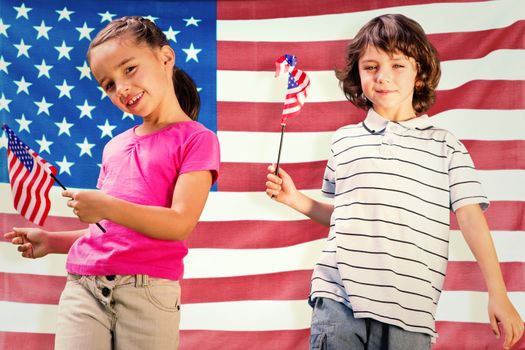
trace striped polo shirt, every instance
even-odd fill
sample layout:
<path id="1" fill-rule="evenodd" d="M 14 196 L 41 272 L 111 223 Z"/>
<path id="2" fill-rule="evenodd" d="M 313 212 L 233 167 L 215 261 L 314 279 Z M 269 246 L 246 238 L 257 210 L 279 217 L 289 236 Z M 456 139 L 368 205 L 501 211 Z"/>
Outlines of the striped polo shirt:
<path id="1" fill-rule="evenodd" d="M 334 134 L 322 186 L 322 194 L 335 199 L 328 240 L 313 273 L 310 298 L 327 297 L 343 303 L 352 308 L 356 318 L 367 317 L 411 331 L 428 334 L 435 338 L 435 313 L 443 284 L 448 258 L 450 209 L 454 211 L 463 206 L 476 203 L 486 210 L 489 203 L 477 178 L 471 157 L 461 142 L 447 130 L 434 127 L 426 114 L 407 121 L 391 122 L 370 109 L 364 122 L 339 128 Z"/>

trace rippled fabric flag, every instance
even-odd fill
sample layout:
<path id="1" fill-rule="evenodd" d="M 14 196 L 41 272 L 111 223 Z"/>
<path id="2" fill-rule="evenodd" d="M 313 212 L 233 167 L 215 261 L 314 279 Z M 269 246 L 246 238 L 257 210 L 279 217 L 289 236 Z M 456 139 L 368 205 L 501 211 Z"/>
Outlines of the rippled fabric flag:
<path id="1" fill-rule="evenodd" d="M 8 139 L 7 157 L 10 182 L 13 198 L 14 206 L 18 212 L 28 220 L 38 225 L 42 226 L 47 218 L 51 205 L 49 198 L 49 192 L 54 182 L 54 178 L 57 171 L 54 166 L 49 163 L 26 145 L 5 123 L 2 127 L 6 132 Z"/>
<path id="2" fill-rule="evenodd" d="M 296 67 L 297 63 L 297 59 L 296 56 L 286 54 L 277 59 L 275 63 L 276 67 L 275 77 L 277 77 L 281 74 L 288 73 L 287 90 L 281 120 L 281 125 L 285 125 L 287 121 L 287 118 L 295 116 L 299 113 L 307 97 L 307 90 L 310 84 L 310 80 L 306 73 Z"/>

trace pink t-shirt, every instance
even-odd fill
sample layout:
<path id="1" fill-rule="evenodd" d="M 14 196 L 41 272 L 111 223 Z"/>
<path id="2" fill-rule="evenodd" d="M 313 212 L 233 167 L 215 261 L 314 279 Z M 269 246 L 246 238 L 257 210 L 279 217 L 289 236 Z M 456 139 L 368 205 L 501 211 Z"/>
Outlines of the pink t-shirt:
<path id="1" fill-rule="evenodd" d="M 97 186 L 103 193 L 131 202 L 143 205 L 170 207 L 175 184 L 179 175 L 186 172 L 208 170 L 212 172 L 214 183 L 217 178 L 220 160 L 219 145 L 216 135 L 198 122 L 188 121 L 173 124 L 154 133 L 142 136 L 136 135 L 133 128 L 115 137 L 105 146 L 101 171 Z M 183 260 L 188 251 L 183 241 L 160 240 L 152 238 L 107 220 L 103 220 L 99 223 L 108 231 L 104 233 L 95 225 L 91 225 L 88 233 L 77 240 L 69 251 L 66 266 L 67 272 L 83 275 L 141 274 L 174 280 L 182 279 L 184 269 Z"/>

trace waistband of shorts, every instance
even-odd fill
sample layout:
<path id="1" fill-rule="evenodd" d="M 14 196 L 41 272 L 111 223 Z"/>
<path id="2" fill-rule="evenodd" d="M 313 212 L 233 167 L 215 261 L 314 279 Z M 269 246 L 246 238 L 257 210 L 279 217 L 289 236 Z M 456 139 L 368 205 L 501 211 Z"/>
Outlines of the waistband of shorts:
<path id="1" fill-rule="evenodd" d="M 81 275 L 70 273 L 68 273 L 67 278 L 68 281 L 72 281 L 79 280 L 83 278 L 89 279 L 94 281 L 98 279 L 107 282 L 112 282 L 118 285 L 124 285 L 133 284 L 137 287 L 141 287 L 149 285 L 153 281 L 162 281 L 177 282 L 179 281 L 155 277 L 143 274 L 129 275 L 107 275 L 103 276 L 93 275 Z"/>

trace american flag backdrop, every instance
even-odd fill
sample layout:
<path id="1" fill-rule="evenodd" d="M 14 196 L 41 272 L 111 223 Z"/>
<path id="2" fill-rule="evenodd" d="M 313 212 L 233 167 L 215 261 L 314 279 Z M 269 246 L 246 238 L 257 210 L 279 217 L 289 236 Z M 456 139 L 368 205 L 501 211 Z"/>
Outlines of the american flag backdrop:
<path id="1" fill-rule="evenodd" d="M 318 199 L 332 131 L 343 125 L 361 121 L 365 115 L 346 101 L 332 70 L 343 65 L 346 45 L 367 20 L 384 13 L 402 13 L 420 22 L 441 55 L 443 73 L 435 106 L 429 112 L 436 124 L 452 131 L 469 149 L 491 202 L 487 215 L 511 300 L 525 318 L 525 24 L 525 0 L 474 1 L 385 0 L 381 1 L 334 0 L 158 1 L 74 1 L 0 0 L 0 124 L 6 122 L 33 149 L 57 167 L 59 180 L 69 189 L 95 188 L 103 146 L 112 137 L 140 121 L 138 117 L 124 115 L 105 98 L 90 75 L 84 55 L 90 40 L 110 19 L 126 15 L 144 15 L 154 20 L 165 32 L 177 55 L 177 65 L 189 72 L 201 90 L 203 104 L 200 121 L 218 133 L 221 146 L 221 172 L 197 228 L 188 241 L 190 249 L 186 262 L 181 327 L 181 349 L 307 349 L 311 310 L 307 303 L 311 272 L 329 230 L 268 199 L 264 193 L 267 164 L 275 162 L 280 134 L 280 118 L 287 84 L 274 78 L 274 59 L 283 53 L 295 54 L 311 81 L 307 101 L 298 117 L 289 120 L 280 165 L 294 177 L 297 187 Z M 22 259 L 8 242 L 0 242 L 0 349 L 52 349 L 58 298 L 65 283 L 65 256 L 55 255 L 35 260 Z M 437 313 L 439 338 L 433 349 L 499 349 L 502 343 L 494 338 L 488 325 L 486 287 L 476 263 L 452 218 L 450 256 L 445 286 Z M 30 224 L 13 210 L 6 160 L 7 136 L 0 134 L 0 232 Z M 79 229 L 85 226 L 73 218 L 56 184 L 51 191 L 52 206 L 45 230 Z M 524 339 L 514 349 L 525 349 Z"/>

